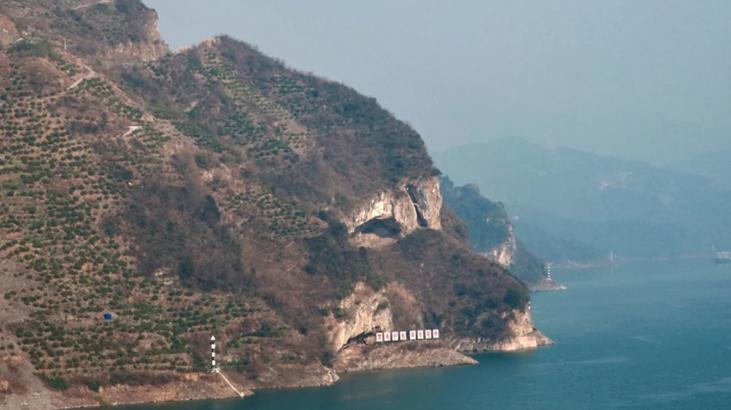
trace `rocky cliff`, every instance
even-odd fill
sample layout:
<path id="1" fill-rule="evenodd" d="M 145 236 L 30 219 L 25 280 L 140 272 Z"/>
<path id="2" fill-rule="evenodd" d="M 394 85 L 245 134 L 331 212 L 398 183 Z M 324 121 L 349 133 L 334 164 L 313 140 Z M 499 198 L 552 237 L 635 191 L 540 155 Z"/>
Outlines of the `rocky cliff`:
<path id="1" fill-rule="evenodd" d="M 353 243 L 360 246 L 375 247 L 386 245 L 413 232 L 417 229 L 425 228 L 441 230 L 441 217 L 442 199 L 439 187 L 439 179 L 435 177 L 425 179 L 405 182 L 388 191 L 381 191 L 353 211 L 344 222 L 353 237 Z"/>
<path id="2" fill-rule="evenodd" d="M 501 243 L 485 252 L 489 259 L 497 263 L 506 268 L 508 268 L 514 263 L 517 251 L 517 241 L 512 224 L 508 223 L 506 239 Z"/>
<path id="3" fill-rule="evenodd" d="M 47 397 L 39 407 L 94 404 L 99 400 L 220 397 L 223 377 L 241 390 L 334 383 L 339 370 L 464 363 L 471 361 L 454 350 L 465 339 L 509 347 L 510 339 L 529 347 L 527 328 L 531 318 L 517 314 L 528 307 L 527 288 L 502 267 L 470 249 L 463 225 L 442 202 L 438 174 L 418 134 L 370 99 L 343 85 L 293 70 L 244 43 L 220 36 L 178 53 L 169 53 L 156 30 L 155 13 L 136 0 L 97 1 L 7 0 L 0 3 L 4 34 L 0 57 L 0 259 L 4 311 L 0 317 L 0 403 L 17 403 L 29 397 Z M 376 330 L 425 328 L 440 328 L 442 343 L 382 348 L 361 345 Z M 216 337 L 218 375 L 209 363 L 211 335 Z M 359 354 L 370 364 L 355 367 Z M 9 43 L 17 30 L 23 39 Z"/>
<path id="4" fill-rule="evenodd" d="M 337 352 L 344 348 L 349 341 L 372 332 L 394 329 L 393 318 L 390 302 L 385 289 L 376 292 L 363 282 L 358 282 L 352 294 L 340 302 L 335 313 L 330 315 L 327 319 L 327 327 L 331 346 L 333 351 Z"/>
<path id="5" fill-rule="evenodd" d="M 427 341 L 413 341 L 390 343 L 376 343 L 375 332 L 397 330 L 413 330 L 425 328 L 423 323 L 419 323 L 418 318 L 409 325 L 394 325 L 394 312 L 416 312 L 422 310 L 416 298 L 402 285 L 395 283 L 389 284 L 388 288 L 376 292 L 363 282 L 356 285 L 352 294 L 339 303 L 337 317 L 333 316 L 328 317 L 327 329 L 333 349 L 336 353 L 333 369 L 345 372 L 370 370 L 384 368 L 428 367 L 454 365 L 475 364 L 475 360 L 463 354 L 488 351 L 511 351 L 532 349 L 542 346 L 552 344 L 551 340 L 542 334 L 532 323 L 529 306 L 526 310 L 517 309 L 501 312 L 496 320 L 506 327 L 499 338 L 473 337 L 448 337 L 444 339 Z M 402 318 L 401 323 L 410 323 Z"/>
<path id="6" fill-rule="evenodd" d="M 540 259 L 527 249 L 525 245 L 518 240 L 513 225 L 508 216 L 503 204 L 493 202 L 482 196 L 476 185 L 455 186 L 449 178 L 443 176 L 441 187 L 446 204 L 452 208 L 458 217 L 464 221 L 469 231 L 469 241 L 476 250 L 483 253 L 491 260 L 501 265 L 523 281 L 533 290 L 554 290 L 563 289 L 563 285 L 556 284 L 545 276 L 545 262 Z"/>
<path id="7" fill-rule="evenodd" d="M 489 340 L 481 337 L 471 338 L 463 338 L 452 341 L 451 346 L 460 351 L 470 352 L 493 351 L 512 351 L 533 349 L 540 346 L 551 345 L 552 341 L 544 335 L 533 325 L 529 311 L 519 311 L 515 311 L 506 313 L 499 319 L 506 321 L 506 325 L 507 331 L 504 337 L 496 340 Z"/>

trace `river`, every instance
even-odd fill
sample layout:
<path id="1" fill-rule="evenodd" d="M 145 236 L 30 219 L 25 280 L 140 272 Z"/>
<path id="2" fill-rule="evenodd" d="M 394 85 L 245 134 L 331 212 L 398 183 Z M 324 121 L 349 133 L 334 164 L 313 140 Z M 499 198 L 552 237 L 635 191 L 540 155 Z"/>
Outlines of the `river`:
<path id="1" fill-rule="evenodd" d="M 256 396 L 240 399 L 122 407 L 128 410 L 193 410 L 350 409 L 354 410 L 397 409 L 594 409 L 617 408 L 696 409 L 731 408 L 731 265 L 715 265 L 710 261 L 697 259 L 660 262 L 632 262 L 617 267 L 574 271 L 555 269 L 554 277 L 569 288 L 565 291 L 533 294 L 533 314 L 536 325 L 557 344 L 531 352 L 477 355 L 480 365 L 464 367 L 387 371 L 345 376 L 335 386 L 294 390 L 257 391 Z"/>

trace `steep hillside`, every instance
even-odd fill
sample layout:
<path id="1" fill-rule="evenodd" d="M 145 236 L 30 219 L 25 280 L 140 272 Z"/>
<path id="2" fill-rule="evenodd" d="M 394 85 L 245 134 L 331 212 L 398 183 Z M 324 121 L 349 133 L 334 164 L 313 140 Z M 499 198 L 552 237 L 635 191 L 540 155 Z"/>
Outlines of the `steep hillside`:
<path id="1" fill-rule="evenodd" d="M 469 240 L 475 250 L 484 254 L 491 260 L 510 270 L 510 272 L 523 281 L 532 289 L 538 290 L 559 289 L 560 285 L 554 283 L 545 276 L 545 262 L 533 254 L 516 237 L 515 231 L 502 203 L 495 203 L 481 196 L 478 187 L 472 184 L 458 187 L 447 177 L 442 177 L 440 185 L 444 201 L 466 225 L 469 231 Z"/>
<path id="2" fill-rule="evenodd" d="M 726 149 L 710 152 L 696 156 L 688 160 L 682 161 L 672 164 L 672 168 L 680 172 L 700 175 L 705 177 L 714 182 L 720 189 L 727 190 L 731 190 L 731 180 L 728 178 L 731 173 L 731 149 Z"/>
<path id="3" fill-rule="evenodd" d="M 703 177 L 675 172 L 638 162 L 604 157 L 565 148 L 548 149 L 522 140 L 504 139 L 476 145 L 456 148 L 440 156 L 439 163 L 456 181 L 477 183 L 483 193 L 506 202 L 513 214 L 520 217 L 516 226 L 521 238 L 542 257 L 558 254 L 568 255 L 584 252 L 584 259 L 599 255 L 604 259 L 611 249 L 623 256 L 650 257 L 709 252 L 713 244 L 719 247 L 731 246 L 731 213 L 727 206 L 731 193 L 719 189 Z M 567 246 L 563 251 L 555 247 L 564 241 Z M 545 241 L 550 237 L 562 238 L 558 241 Z"/>
<path id="4" fill-rule="evenodd" d="M 528 348 L 549 342 L 531 325 L 526 287 L 498 265 L 471 251 L 463 226 L 442 203 L 437 174 L 418 134 L 369 99 L 341 84 L 299 73 L 245 44 L 223 36 L 170 55 L 154 29 L 156 15 L 137 0 L 97 1 L 10 0 L 0 4 L 0 118 L 0 284 L 0 400 L 10 407 L 29 398 L 40 408 L 94 403 L 230 396 L 234 394 L 218 375 L 209 373 L 210 335 L 217 336 L 219 367 L 243 389 L 333 383 L 339 371 L 358 370 L 351 358 L 390 357 L 388 367 L 464 363 L 471 361 L 455 351 Z M 440 327 L 441 341 L 414 345 L 410 355 L 373 343 L 373 331 L 425 328 Z M 417 361 L 412 351 L 434 360 Z"/>

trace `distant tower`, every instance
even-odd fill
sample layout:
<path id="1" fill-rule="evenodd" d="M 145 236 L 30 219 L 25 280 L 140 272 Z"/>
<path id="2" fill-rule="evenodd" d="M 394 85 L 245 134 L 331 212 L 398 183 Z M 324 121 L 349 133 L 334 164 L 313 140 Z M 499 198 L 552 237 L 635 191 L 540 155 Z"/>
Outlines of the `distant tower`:
<path id="1" fill-rule="evenodd" d="M 549 262 L 548 261 L 545 265 L 545 270 L 547 279 L 550 281 L 552 281 L 552 264 Z"/>
<path id="2" fill-rule="evenodd" d="M 216 371 L 216 362 L 215 358 L 216 352 L 216 347 L 215 336 L 211 335 L 211 363 L 212 371 Z"/>

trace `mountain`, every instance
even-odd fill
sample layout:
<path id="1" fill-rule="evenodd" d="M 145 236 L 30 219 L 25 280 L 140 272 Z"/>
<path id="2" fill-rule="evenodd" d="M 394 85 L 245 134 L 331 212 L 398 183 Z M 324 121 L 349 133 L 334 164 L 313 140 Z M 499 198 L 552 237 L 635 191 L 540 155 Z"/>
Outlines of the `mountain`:
<path id="1" fill-rule="evenodd" d="M 727 206 L 731 195 L 701 176 L 681 173 L 638 162 L 605 157 L 566 148 L 547 148 L 518 139 L 504 139 L 455 148 L 438 156 L 439 165 L 458 183 L 474 182 L 489 196 L 504 201 L 518 220 L 516 227 L 520 237 L 542 258 L 585 259 L 605 258 L 610 250 L 629 257 L 650 257 L 709 252 L 714 244 L 719 247 L 731 246 L 731 213 Z"/>
<path id="2" fill-rule="evenodd" d="M 671 168 L 680 172 L 696 174 L 703 176 L 714 182 L 720 189 L 731 190 L 731 181 L 728 176 L 731 175 L 731 150 L 719 150 L 698 155 L 688 160 L 679 162 L 673 164 Z"/>
<path id="3" fill-rule="evenodd" d="M 468 229 L 469 240 L 475 250 L 484 254 L 490 259 L 504 267 L 534 290 L 560 289 L 561 287 L 546 277 L 544 261 L 537 257 L 521 242 L 517 238 L 512 224 L 502 203 L 494 203 L 481 195 L 477 186 L 472 183 L 458 188 L 448 177 L 442 177 L 440 185 L 444 201 L 465 224 Z"/>
<path id="4" fill-rule="evenodd" d="M 30 401 L 32 408 L 79 406 L 98 403 L 188 399 L 236 395 L 219 374 L 210 372 L 211 336 L 215 336 L 217 367 L 241 390 L 335 383 L 340 372 L 378 368 L 471 363 L 461 352 L 528 348 L 551 342 L 532 326 L 526 286 L 501 267 L 471 249 L 463 223 L 442 203 L 438 175 L 419 135 L 369 98 L 344 85 L 293 70 L 244 43 L 222 36 L 172 54 L 156 31 L 156 13 L 137 0 L 95 1 L 65 0 L 10 0 L 0 3 L 0 243 L 0 403 L 12 409 Z M 440 328 L 439 341 L 375 344 L 376 331 Z"/>

